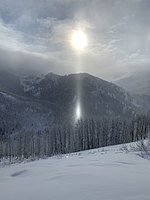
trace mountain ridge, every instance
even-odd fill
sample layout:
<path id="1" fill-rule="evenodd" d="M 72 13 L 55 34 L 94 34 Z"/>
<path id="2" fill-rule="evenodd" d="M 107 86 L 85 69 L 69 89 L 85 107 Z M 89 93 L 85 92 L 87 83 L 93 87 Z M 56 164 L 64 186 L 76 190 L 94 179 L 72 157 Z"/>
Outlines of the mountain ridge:
<path id="1" fill-rule="evenodd" d="M 128 119 L 129 118 L 136 114 L 136 110 L 137 108 L 133 101 L 132 97 L 123 89 L 114 84 L 94 76 L 87 73 L 79 73 L 62 76 L 51 73 L 45 75 L 34 75 L 26 76 L 22 78 L 15 76 L 11 80 L 9 74 L 8 76 L 9 80 L 7 78 L 5 73 L 5 79 L 1 79 L 2 74 L 0 74 L 0 91 L 17 98 L 18 101 L 22 100 L 22 107 L 24 108 L 24 103 L 26 106 L 26 101 L 30 104 L 35 105 L 34 109 L 36 114 L 36 109 L 37 103 L 41 110 L 39 114 L 37 111 L 37 116 L 42 115 L 44 116 L 43 120 L 47 121 L 45 111 L 46 109 L 46 113 L 50 112 L 51 116 L 49 119 L 49 124 L 54 123 L 60 124 L 65 123 L 74 123 L 76 115 L 77 104 L 80 104 L 81 113 L 81 117 L 85 119 L 90 118 L 98 119 L 104 117 L 120 117 Z M 24 110 L 20 111 L 20 118 L 23 116 Z M 15 106 L 17 114 L 17 102 Z M 1 104 L 5 104 L 5 102 L 1 102 Z M 31 114 L 31 121 L 33 120 Z M 7 84 L 7 80 L 8 80 L 9 84 Z M 15 103 L 9 103 L 13 105 Z M 6 98 L 6 103 L 8 101 Z"/>

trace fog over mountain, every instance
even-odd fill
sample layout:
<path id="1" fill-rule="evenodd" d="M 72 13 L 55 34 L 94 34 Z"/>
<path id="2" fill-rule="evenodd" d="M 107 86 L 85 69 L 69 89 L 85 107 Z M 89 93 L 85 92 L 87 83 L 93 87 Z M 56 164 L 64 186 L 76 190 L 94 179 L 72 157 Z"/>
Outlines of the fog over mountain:
<path id="1" fill-rule="evenodd" d="M 122 88 L 114 84 L 86 73 L 72 74 L 66 76 L 62 76 L 52 73 L 37 75 L 34 74 L 26 76 L 20 76 L 2 69 L 0 72 L 0 102 L 1 122 L 7 122 L 7 127 L 17 130 L 23 129 L 30 130 L 42 130 L 55 124 L 72 124 L 76 123 L 78 119 L 87 119 L 92 118 L 96 120 L 106 117 L 107 118 L 115 118 L 128 119 L 133 117 L 140 113 L 145 113 L 150 110 L 150 98 L 146 95 L 136 95 L 130 94 Z M 79 117 L 77 112 L 81 112 Z"/>
<path id="2" fill-rule="evenodd" d="M 144 72 L 144 71 L 139 73 L 139 72 L 129 76 L 130 77 L 123 78 L 116 81 L 114 83 L 124 88 L 132 94 L 133 94 L 150 95 L 150 72 Z"/>
<path id="3" fill-rule="evenodd" d="M 103 117 L 121 117 L 125 119 L 133 117 L 137 113 L 137 108 L 132 97 L 123 89 L 111 83 L 90 75 L 86 73 L 76 74 L 71 74 L 67 76 L 61 76 L 51 73 L 44 75 L 33 75 L 22 77 L 17 76 L 13 74 L 1 71 L 0 76 L 0 90 L 1 100 L 0 102 L 1 118 L 9 123 L 9 118 L 14 120 L 21 128 L 25 127 L 25 126 L 29 128 L 34 127 L 37 129 L 42 127 L 43 128 L 52 124 L 74 123 L 78 120 L 77 117 L 77 106 L 80 106 L 80 114 L 79 118 L 87 119 L 90 118 L 99 119 Z"/>

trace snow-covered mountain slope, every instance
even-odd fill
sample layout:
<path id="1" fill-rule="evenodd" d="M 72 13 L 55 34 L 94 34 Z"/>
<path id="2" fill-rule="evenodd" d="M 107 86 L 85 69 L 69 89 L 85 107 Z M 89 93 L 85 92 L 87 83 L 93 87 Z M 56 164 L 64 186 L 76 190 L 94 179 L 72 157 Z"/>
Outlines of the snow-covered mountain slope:
<path id="1" fill-rule="evenodd" d="M 150 72 L 148 71 L 146 72 L 138 72 L 132 75 L 125 78 L 123 78 L 114 82 L 117 85 L 123 88 L 130 93 L 130 94 L 134 100 L 135 105 L 137 105 L 141 111 L 150 111 Z"/>
<path id="2" fill-rule="evenodd" d="M 32 90 L 26 91 L 26 95 L 30 95 L 30 97 L 35 97 L 38 93 L 37 98 L 47 100 L 53 103 L 57 104 L 60 109 L 61 117 L 62 119 L 73 120 L 74 111 L 79 98 L 80 100 L 80 104 L 82 108 L 82 117 L 85 118 L 93 117 L 95 118 L 99 118 L 102 116 L 114 116 L 131 117 L 131 115 L 135 113 L 136 107 L 132 104 L 132 100 L 130 97 L 125 91 L 125 90 L 113 84 L 93 76 L 86 73 L 82 73 L 80 74 L 71 74 L 67 76 L 56 77 L 56 74 L 54 80 L 54 74 L 48 74 L 43 80 L 36 84 L 31 85 L 30 88 L 32 87 Z"/>
<path id="3" fill-rule="evenodd" d="M 29 93 L 31 96 L 36 97 L 40 97 L 41 95 L 41 91 L 44 90 L 48 90 L 48 89 L 53 87 L 58 81 L 61 76 L 51 73 L 50 73 L 46 75 L 40 74 L 42 75 L 38 75 L 34 76 L 36 75 L 25 76 L 21 78 L 20 77 L 20 81 L 21 87 L 22 85 L 25 93 Z"/>
<path id="4" fill-rule="evenodd" d="M 62 122 L 74 122 L 75 118 L 76 108 L 77 104 L 80 103 L 82 118 L 92 118 L 98 119 L 101 117 L 118 117 L 129 118 L 136 114 L 137 107 L 133 103 L 132 99 L 128 93 L 123 89 L 111 83 L 101 79 L 93 76 L 86 73 L 75 74 L 71 74 L 67 76 L 61 76 L 51 73 L 44 75 L 32 75 L 23 77 L 19 77 L 15 74 L 4 72 L 0 72 L 0 89 L 9 93 L 16 95 L 22 96 L 22 98 L 29 98 L 34 101 L 37 100 L 42 102 L 47 101 L 52 104 L 55 104 L 55 108 L 53 108 L 53 113 L 55 113 L 55 121 L 59 123 Z"/>
<path id="5" fill-rule="evenodd" d="M 149 95 L 150 95 L 150 72 L 148 71 L 144 72 L 140 72 L 140 73 L 138 72 L 130 76 L 123 78 L 119 80 L 115 81 L 115 85 L 116 84 L 119 86 L 123 88 L 132 94 Z"/>
<path id="6" fill-rule="evenodd" d="M 34 200 L 32 199 L 41 200 L 106 200 L 150 200 L 150 161 L 141 157 L 134 152 L 127 153 L 121 150 L 121 146 L 113 146 L 76 153 L 68 155 L 52 157 L 48 159 L 25 163 L 10 165 L 12 166 L 7 166 L 0 169 L 0 199 L 5 200 Z"/>
<path id="7" fill-rule="evenodd" d="M 0 90 L 0 127 L 6 129 L 4 130 L 10 133 L 15 132 L 17 132 L 21 130 L 32 131 L 33 128 L 35 130 L 33 131 L 42 130 L 50 126 L 52 123 L 54 119 L 54 115 L 52 111 L 52 105 L 46 102 L 43 103 L 39 101 L 39 102 L 32 99 L 28 99 L 24 97 L 22 97 L 3 91 Z"/>

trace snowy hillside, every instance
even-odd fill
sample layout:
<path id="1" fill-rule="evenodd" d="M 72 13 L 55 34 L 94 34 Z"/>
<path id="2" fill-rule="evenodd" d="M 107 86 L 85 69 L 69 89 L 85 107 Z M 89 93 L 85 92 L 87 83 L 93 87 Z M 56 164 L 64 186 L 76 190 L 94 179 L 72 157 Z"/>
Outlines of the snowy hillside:
<path id="1" fill-rule="evenodd" d="M 48 75 L 43 75 L 43 74 L 35 76 L 35 75 L 26 76 L 21 78 L 20 79 L 20 83 L 23 88 L 24 92 L 24 93 L 28 93 L 32 96 L 37 98 L 40 97 L 41 93 L 42 90 L 46 90 L 50 88 L 55 85 L 56 85 L 57 82 L 61 76 L 51 73 L 46 74 Z"/>
<path id="2" fill-rule="evenodd" d="M 121 150 L 121 146 L 113 146 L 76 153 L 68 155 L 54 157 L 44 160 L 13 165 L 1 168 L 0 171 L 0 199 L 3 200 L 78 200 L 150 200 L 150 161 L 141 157 L 134 152 L 127 153 Z"/>
<path id="3" fill-rule="evenodd" d="M 14 133 L 24 129 L 25 130 L 31 131 L 34 126 L 34 130 L 42 130 L 45 128 L 49 127 L 53 121 L 53 118 L 52 107 L 50 103 L 48 104 L 24 98 L 21 97 L 16 95 L 13 95 L 9 93 L 0 91 L 0 127 L 3 129 L 2 127 L 6 127 L 4 129 L 10 133 Z"/>
<path id="4" fill-rule="evenodd" d="M 109 117 L 119 117 L 128 119 L 134 116 L 138 110 L 139 107 L 135 106 L 132 99 L 128 93 L 123 89 L 114 84 L 111 83 L 86 73 L 72 74 L 64 76 L 60 76 L 52 73 L 49 73 L 45 75 L 39 75 L 31 74 L 27 76 L 21 76 L 5 71 L 0 71 L 0 87 L 1 91 L 4 91 L 13 95 L 21 96 L 23 99 L 30 98 L 30 101 L 40 101 L 45 107 L 45 100 L 55 106 L 49 108 L 52 110 L 54 117 L 56 123 L 69 122 L 74 123 L 75 118 L 76 106 L 79 102 L 82 109 L 82 118 L 84 119 L 91 118 L 98 119 L 102 117 L 107 117 L 109 114 Z"/>

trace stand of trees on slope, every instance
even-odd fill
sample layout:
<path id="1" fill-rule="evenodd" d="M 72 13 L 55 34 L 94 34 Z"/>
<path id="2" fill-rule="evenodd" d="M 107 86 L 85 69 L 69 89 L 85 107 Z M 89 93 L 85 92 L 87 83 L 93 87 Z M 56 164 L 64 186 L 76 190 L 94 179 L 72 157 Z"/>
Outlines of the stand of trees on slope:
<path id="1" fill-rule="evenodd" d="M 54 126 L 41 132 L 33 132 L 35 131 L 28 132 L 24 131 L 16 134 L 12 134 L 8 131 L 6 131 L 6 127 L 2 123 L 0 129 L 0 159 L 9 159 L 10 162 L 15 159 L 20 161 L 26 159 L 35 159 L 47 157 L 55 155 L 75 152 L 85 150 L 112 145 L 136 141 L 141 139 L 145 139 L 148 135 L 150 131 L 150 115 L 140 115 L 133 119 L 128 121 L 119 119 L 106 119 L 106 118 L 96 121 L 93 119 L 84 120 L 80 120 L 74 125 L 70 125 Z"/>

